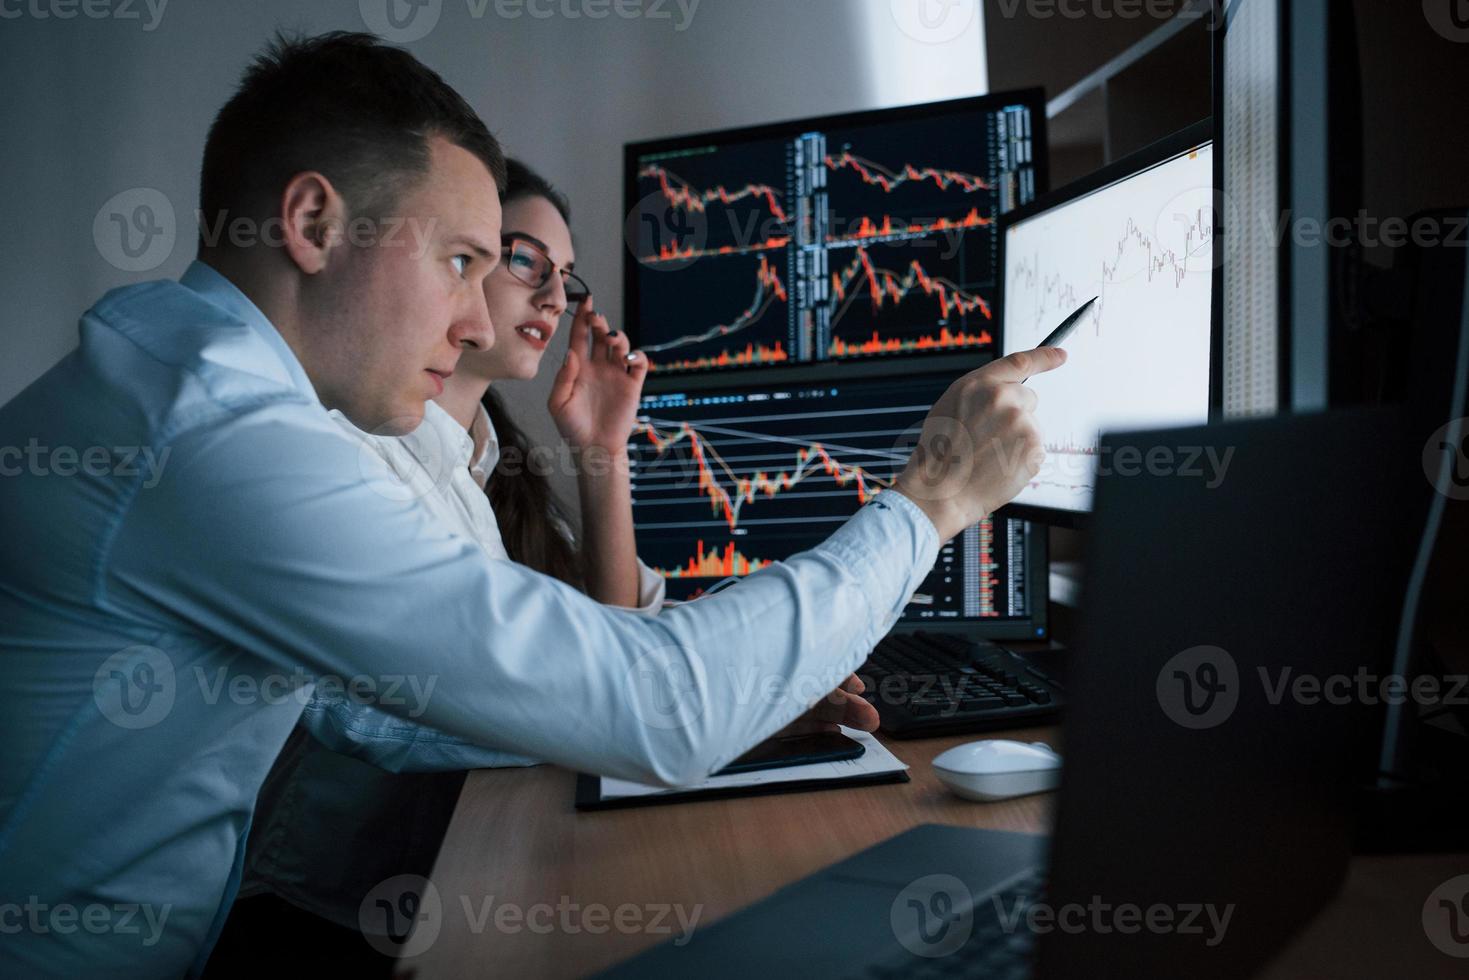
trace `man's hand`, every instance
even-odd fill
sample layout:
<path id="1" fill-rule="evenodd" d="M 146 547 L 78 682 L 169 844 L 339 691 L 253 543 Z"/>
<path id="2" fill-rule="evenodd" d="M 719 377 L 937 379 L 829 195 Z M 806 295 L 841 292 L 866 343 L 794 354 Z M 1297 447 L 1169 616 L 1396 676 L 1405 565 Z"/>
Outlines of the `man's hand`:
<path id="1" fill-rule="evenodd" d="M 857 675 L 850 675 L 840 687 L 824 697 L 805 714 L 777 733 L 775 737 L 782 737 L 828 731 L 836 731 L 842 725 L 868 732 L 877 730 L 879 719 L 876 709 L 860 696 L 866 687 Z"/>
<path id="2" fill-rule="evenodd" d="M 1066 353 L 1058 348 L 1039 348 L 998 359 L 955 381 L 933 407 L 923 426 L 918 445 L 893 488 L 915 502 L 933 522 L 942 542 L 949 539 L 1010 501 L 1039 470 L 1045 456 L 1042 439 L 1033 417 L 1038 396 L 1022 384 L 1027 377 L 1055 369 L 1065 363 Z"/>

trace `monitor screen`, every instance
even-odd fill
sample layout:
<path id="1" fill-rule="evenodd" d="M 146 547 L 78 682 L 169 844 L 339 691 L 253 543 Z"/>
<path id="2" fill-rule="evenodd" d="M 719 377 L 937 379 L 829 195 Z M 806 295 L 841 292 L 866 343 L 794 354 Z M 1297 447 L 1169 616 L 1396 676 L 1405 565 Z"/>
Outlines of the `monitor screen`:
<path id="1" fill-rule="evenodd" d="M 1219 168 L 1222 186 L 1228 188 L 1230 260 L 1223 268 L 1222 304 L 1224 331 L 1222 339 L 1223 410 L 1230 417 L 1273 414 L 1281 405 L 1281 282 L 1279 276 L 1280 250 L 1272 240 L 1273 222 L 1238 220 L 1241 216 L 1281 214 L 1282 53 L 1281 8 L 1277 0 L 1229 0 L 1224 6 L 1229 28 L 1218 32 L 1216 108 L 1222 135 Z"/>
<path id="2" fill-rule="evenodd" d="M 796 382 L 644 395 L 631 447 L 635 527 L 639 556 L 666 578 L 670 600 L 697 598 L 725 578 L 739 578 L 820 543 L 869 499 L 888 488 L 907 460 L 928 409 L 954 378 L 949 374 Z M 995 519 L 973 526 L 943 547 L 935 566 L 906 609 L 903 621 L 935 625 L 995 625 L 979 632 L 1014 638 L 1043 635 L 1044 612 L 1033 623 L 1031 600 L 1044 604 L 1044 585 L 1034 581 L 1045 573 L 1044 531 L 1017 520 Z"/>
<path id="3" fill-rule="evenodd" d="M 633 342 L 648 355 L 655 375 L 994 349 L 997 217 L 1045 190 L 1044 100 L 1037 90 L 792 122 L 634 144 L 626 147 L 625 321 Z"/>
<path id="4" fill-rule="evenodd" d="M 1063 320 L 1093 297 L 1098 298 L 1063 344 L 1069 359 L 1063 368 L 1028 380 L 1039 399 L 1036 415 L 1048 454 L 1041 471 L 1016 498 L 1013 513 L 1038 517 L 1089 512 L 1098 469 L 1112 464 L 1099 455 L 1099 433 L 1114 429 L 1144 430 L 1205 423 L 1210 414 L 1214 255 L 1213 167 L 1212 144 L 1205 141 L 1076 193 L 1066 191 L 1017 215 L 1004 229 L 1003 349 L 1006 354 L 1038 346 Z"/>

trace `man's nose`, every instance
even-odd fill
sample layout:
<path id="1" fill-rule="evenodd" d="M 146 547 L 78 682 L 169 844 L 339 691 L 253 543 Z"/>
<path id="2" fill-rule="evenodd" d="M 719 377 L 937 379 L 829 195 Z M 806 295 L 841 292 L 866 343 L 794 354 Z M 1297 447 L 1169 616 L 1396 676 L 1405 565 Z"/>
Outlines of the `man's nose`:
<path id="1" fill-rule="evenodd" d="M 450 328 L 449 337 L 455 347 L 472 350 L 487 350 L 493 345 L 495 337 L 493 324 L 489 315 L 482 291 L 475 290 L 476 296 Z"/>

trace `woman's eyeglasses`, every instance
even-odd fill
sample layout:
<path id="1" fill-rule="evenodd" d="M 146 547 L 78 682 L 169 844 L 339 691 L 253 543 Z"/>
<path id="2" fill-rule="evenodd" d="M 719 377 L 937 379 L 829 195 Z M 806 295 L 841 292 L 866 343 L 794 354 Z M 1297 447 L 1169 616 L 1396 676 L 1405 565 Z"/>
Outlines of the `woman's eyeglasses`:
<path id="1" fill-rule="evenodd" d="M 568 308 L 578 305 L 590 295 L 590 290 L 585 281 L 568 269 L 559 269 L 542 250 L 528 241 L 521 239 L 513 239 L 502 248 L 502 260 L 507 271 L 518 280 L 536 289 L 541 289 L 558 271 L 561 276 Z"/>

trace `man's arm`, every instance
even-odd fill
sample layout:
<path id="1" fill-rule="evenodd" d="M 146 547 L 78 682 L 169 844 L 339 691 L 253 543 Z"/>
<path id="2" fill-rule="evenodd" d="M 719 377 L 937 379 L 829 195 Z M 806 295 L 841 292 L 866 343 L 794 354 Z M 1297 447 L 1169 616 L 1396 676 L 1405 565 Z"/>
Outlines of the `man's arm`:
<path id="1" fill-rule="evenodd" d="M 735 587 L 653 618 L 602 606 L 566 585 L 511 563 L 492 561 L 473 543 L 447 532 L 410 499 L 320 412 L 287 402 L 261 407 L 222 426 L 203 426 L 172 439 L 170 463 L 157 485 L 138 492 L 111 543 L 103 599 L 158 622 L 161 630 L 201 632 L 277 665 L 374 683 L 418 685 L 420 713 L 383 698 L 380 706 L 485 746 L 609 775 L 672 785 L 697 781 L 790 722 L 842 682 L 886 633 L 932 565 L 938 545 L 1012 496 L 1039 469 L 1040 438 L 1029 418 L 1034 396 L 1018 382 L 1065 361 L 1058 351 L 1004 357 L 956 382 L 935 407 L 896 490 L 878 497 L 820 546 L 750 576 Z"/>
<path id="2" fill-rule="evenodd" d="M 1061 368 L 1067 357 L 1061 348 L 1039 348 L 1002 357 L 954 382 L 927 415 L 914 454 L 894 485 L 923 510 L 944 542 L 1012 500 L 1041 468 L 1045 455 L 1041 434 L 1031 418 L 1039 396 L 1023 384 L 1027 377 Z"/>
<path id="3" fill-rule="evenodd" d="M 318 742 L 335 752 L 354 758 L 389 772 L 442 772 L 481 768 L 521 767 L 538 764 L 539 760 L 496 749 L 489 749 L 429 726 L 394 715 L 372 704 L 359 703 L 341 691 L 313 697 L 303 711 L 300 723 Z"/>
<path id="4" fill-rule="evenodd" d="M 279 666 L 423 692 L 421 714 L 383 700 L 382 708 L 491 748 L 639 781 L 675 784 L 697 781 L 802 714 L 854 670 L 896 617 L 933 562 L 939 542 L 930 523 L 907 500 L 879 498 L 822 546 L 751 577 L 736 588 L 653 618 L 601 606 L 569 587 L 511 563 L 490 561 L 474 544 L 444 531 L 415 502 L 401 500 L 390 479 L 363 470 L 363 454 L 324 417 L 316 422 L 298 406 L 281 406 L 179 437 L 160 483 L 137 495 L 112 551 L 127 561 L 109 568 L 109 601 L 142 604 L 166 627 L 200 630 Z"/>

